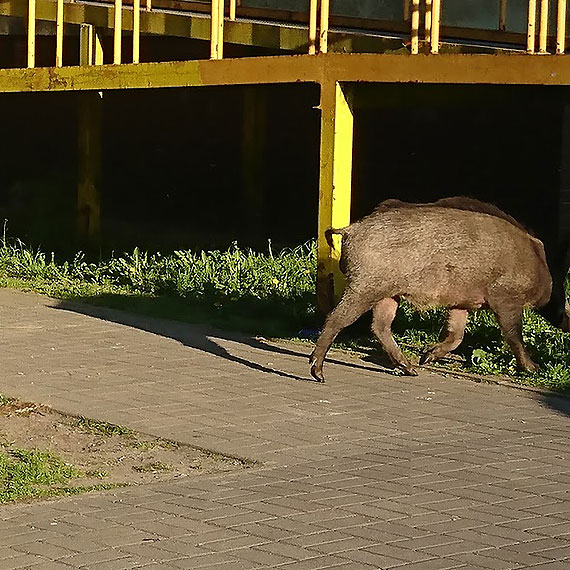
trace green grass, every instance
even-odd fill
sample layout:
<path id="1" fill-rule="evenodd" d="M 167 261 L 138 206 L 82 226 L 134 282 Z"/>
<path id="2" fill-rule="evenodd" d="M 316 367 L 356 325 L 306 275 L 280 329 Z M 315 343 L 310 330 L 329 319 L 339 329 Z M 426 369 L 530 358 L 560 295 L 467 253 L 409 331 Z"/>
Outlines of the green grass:
<path id="1" fill-rule="evenodd" d="M 0 450 L 0 503 L 20 500 L 75 493 L 79 492 L 76 488 L 72 488 L 68 485 L 70 481 L 82 476 L 81 472 L 72 466 L 65 463 L 55 455 L 37 450 L 30 450 L 6 448 Z"/>
<path id="2" fill-rule="evenodd" d="M 178 251 L 165 255 L 158 253 L 150 254 L 137 250 L 92 263 L 80 252 L 71 260 L 59 262 L 55 257 L 27 247 L 18 240 L 10 241 L 5 239 L 0 242 L 0 286 L 30 289 L 61 299 L 79 300 L 152 316 L 191 322 L 212 324 L 224 328 L 273 337 L 296 338 L 301 329 L 315 329 L 321 324 L 315 305 L 316 255 L 314 242 L 275 254 L 270 247 L 263 253 L 241 249 L 235 244 L 226 251 L 193 252 Z M 528 374 L 517 371 L 512 353 L 505 344 L 492 313 L 480 311 L 470 316 L 465 339 L 458 351 L 463 360 L 451 366 L 476 373 L 506 375 L 516 382 L 570 392 L 570 336 L 548 325 L 541 317 L 530 311 L 524 315 L 524 338 L 532 356 L 541 367 L 538 373 Z M 393 326 L 396 339 L 408 353 L 419 354 L 427 345 L 435 343 L 443 325 L 444 313 L 440 309 L 419 313 L 403 302 Z M 340 336 L 339 343 L 357 347 L 372 345 L 368 329 L 369 317 L 365 317 Z"/>

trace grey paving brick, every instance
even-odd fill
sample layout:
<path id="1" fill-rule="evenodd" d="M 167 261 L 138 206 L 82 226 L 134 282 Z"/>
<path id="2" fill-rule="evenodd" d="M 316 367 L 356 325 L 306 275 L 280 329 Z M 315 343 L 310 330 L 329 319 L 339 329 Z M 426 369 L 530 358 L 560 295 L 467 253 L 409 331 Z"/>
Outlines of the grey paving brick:
<path id="1" fill-rule="evenodd" d="M 406 570 L 537 568 L 552 570 L 570 567 L 570 477 L 567 415 L 550 410 L 541 395 L 457 380 L 423 372 L 413 380 L 355 366 L 344 366 L 345 355 L 332 353 L 327 385 L 295 381 L 283 374 L 306 377 L 309 347 L 298 345 L 267 345 L 245 336 L 101 309 L 57 310 L 61 302 L 0 289 L 0 320 L 3 324 L 3 390 L 6 394 L 50 404 L 70 412 L 133 427 L 148 433 L 259 460 L 263 465 L 250 470 L 178 480 L 42 503 L 5 507 L 0 514 L 0 568 L 86 568 L 99 570 L 207 568 L 229 570 L 272 568 L 295 570 L 398 568 Z"/>

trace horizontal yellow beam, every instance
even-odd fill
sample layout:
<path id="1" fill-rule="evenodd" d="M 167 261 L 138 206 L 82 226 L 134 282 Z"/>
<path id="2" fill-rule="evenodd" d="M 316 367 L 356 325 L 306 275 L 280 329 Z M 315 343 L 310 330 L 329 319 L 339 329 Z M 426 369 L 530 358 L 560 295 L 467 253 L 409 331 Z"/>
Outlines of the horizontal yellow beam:
<path id="1" fill-rule="evenodd" d="M 226 59 L 217 61 L 199 60 L 184 62 L 172 62 L 74 67 L 0 70 L 0 92 L 61 91 L 205 86 L 292 83 L 323 83 L 327 81 L 385 83 L 496 84 L 529 85 L 570 85 L 570 57 L 559 57 L 519 55 L 441 55 L 437 57 L 371 54 L 321 54 L 320 56 L 302 55 Z"/>

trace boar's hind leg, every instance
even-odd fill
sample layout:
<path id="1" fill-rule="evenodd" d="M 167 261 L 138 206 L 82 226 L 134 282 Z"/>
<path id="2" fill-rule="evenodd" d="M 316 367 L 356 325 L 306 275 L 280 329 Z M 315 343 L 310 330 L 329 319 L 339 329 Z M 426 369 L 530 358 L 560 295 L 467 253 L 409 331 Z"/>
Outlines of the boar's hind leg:
<path id="1" fill-rule="evenodd" d="M 316 381 L 320 382 L 324 382 L 324 378 L 322 370 L 324 359 L 328 351 L 334 340 L 341 330 L 353 323 L 363 314 L 370 309 L 372 305 L 372 301 L 366 299 L 347 288 L 337 306 L 331 311 L 326 320 L 323 329 L 309 360 L 311 367 L 311 374 Z"/>
<path id="2" fill-rule="evenodd" d="M 445 336 L 441 341 L 423 354 L 420 360 L 420 364 L 426 364 L 438 360 L 459 346 L 463 340 L 464 332 L 468 316 L 468 311 L 461 309 L 451 309 L 448 313 L 445 329 Z"/>
<path id="3" fill-rule="evenodd" d="M 514 354 L 519 367 L 530 372 L 537 370 L 539 368 L 528 355 L 523 345 L 522 336 L 522 307 L 503 306 L 497 307 L 491 306 L 497 317 L 501 329 L 506 340 Z"/>
<path id="4" fill-rule="evenodd" d="M 418 374 L 409 361 L 403 354 L 393 338 L 391 330 L 391 325 L 395 316 L 398 305 L 398 302 L 392 298 L 385 298 L 374 305 L 373 312 L 372 330 L 377 337 L 386 353 L 394 365 L 408 375 L 416 376 Z"/>

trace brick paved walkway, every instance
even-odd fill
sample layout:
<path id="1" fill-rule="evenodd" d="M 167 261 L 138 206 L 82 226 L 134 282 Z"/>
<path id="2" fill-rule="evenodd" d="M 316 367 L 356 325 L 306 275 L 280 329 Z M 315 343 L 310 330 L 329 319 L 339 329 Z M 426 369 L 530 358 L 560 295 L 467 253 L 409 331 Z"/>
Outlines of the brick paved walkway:
<path id="1" fill-rule="evenodd" d="M 543 570 L 570 569 L 570 400 L 424 373 L 417 378 L 396 378 L 368 364 L 336 355 L 326 366 L 327 384 L 309 383 L 305 348 L 268 346 L 249 338 L 181 324 L 131 316 L 110 310 L 81 308 L 29 294 L 0 290 L 1 393 L 48 404 L 60 409 L 263 462 L 263 467 L 233 473 L 193 478 L 53 501 L 0 507 L 0 570 L 19 568 L 117 570 L 135 568 L 253 570 L 258 568 L 363 570 L 393 568 L 412 570 L 537 568 Z"/>

